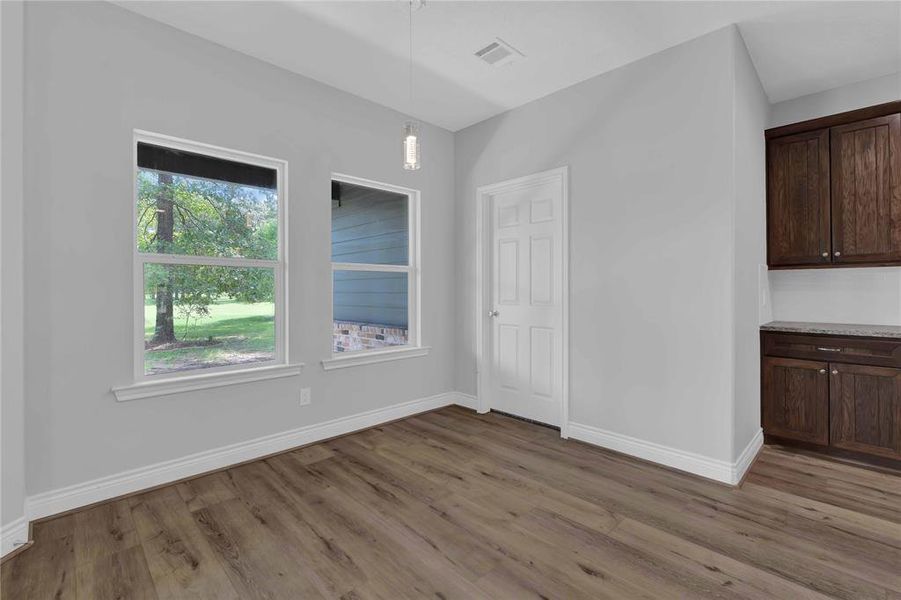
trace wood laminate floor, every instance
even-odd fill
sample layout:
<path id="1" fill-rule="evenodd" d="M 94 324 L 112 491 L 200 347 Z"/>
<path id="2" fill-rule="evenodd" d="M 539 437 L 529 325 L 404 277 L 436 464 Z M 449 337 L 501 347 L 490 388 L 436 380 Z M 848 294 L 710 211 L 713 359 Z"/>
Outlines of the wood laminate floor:
<path id="1" fill-rule="evenodd" d="M 34 546 L 1 565 L 3 599 L 252 598 L 801 598 L 901 599 L 901 477 L 766 447 L 740 489 L 734 489 L 573 441 L 562 441 L 557 431 L 497 415 L 481 415 L 451 407 L 35 524 Z"/>

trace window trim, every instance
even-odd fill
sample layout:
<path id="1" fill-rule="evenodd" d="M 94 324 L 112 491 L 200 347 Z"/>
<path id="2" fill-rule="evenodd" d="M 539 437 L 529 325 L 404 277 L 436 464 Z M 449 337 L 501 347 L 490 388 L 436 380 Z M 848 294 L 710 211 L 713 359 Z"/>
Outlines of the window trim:
<path id="1" fill-rule="evenodd" d="M 161 391 L 175 387 L 195 388 L 188 386 L 175 386 L 171 384 L 193 379 L 209 384 L 201 387 L 215 387 L 217 378 L 221 379 L 221 386 L 253 379 L 252 372 L 257 370 L 282 371 L 276 367 L 299 367 L 303 365 L 289 365 L 288 312 L 288 238 L 287 234 L 288 214 L 287 198 L 288 194 L 287 161 L 147 131 L 134 129 L 132 141 L 132 231 L 133 281 L 133 385 L 114 389 L 117 395 L 137 386 L 152 391 L 138 397 L 153 395 L 152 390 L 157 387 Z M 145 253 L 138 251 L 137 203 L 138 199 L 138 142 L 142 142 L 228 160 L 274 169 L 277 174 L 278 240 L 276 260 Z M 148 375 L 144 373 L 144 338 L 145 334 L 144 311 L 144 267 L 146 263 L 272 268 L 275 276 L 274 308 L 275 354 L 273 360 L 258 362 L 188 370 L 180 372 Z M 250 377 L 236 377 L 236 372 L 250 374 Z M 287 374 L 296 374 L 293 368 Z"/>
<path id="2" fill-rule="evenodd" d="M 321 360 L 323 370 L 328 371 L 342 368 L 379 363 L 427 355 L 432 348 L 428 346 L 412 347 L 408 345 L 342 353 L 338 353 L 330 359 Z"/>
<path id="3" fill-rule="evenodd" d="M 263 366 L 213 373 L 204 373 L 183 377 L 176 377 L 142 382 L 131 385 L 111 388 L 118 402 L 122 402 L 146 398 L 163 396 L 214 388 L 301 375 L 302 363 Z"/>
<path id="4" fill-rule="evenodd" d="M 346 352 L 335 352 L 333 337 L 331 343 L 330 358 L 322 361 L 323 369 L 328 370 L 342 366 L 352 366 L 427 354 L 430 348 L 422 345 L 421 324 L 421 266 L 420 231 L 421 227 L 420 210 L 421 194 L 419 190 L 340 173 L 332 172 L 330 180 L 382 190 L 408 196 L 408 265 L 331 262 L 331 322 L 334 323 L 334 274 L 335 270 L 373 272 L 399 272 L 408 274 L 408 325 L 407 344 L 396 346 Z"/>

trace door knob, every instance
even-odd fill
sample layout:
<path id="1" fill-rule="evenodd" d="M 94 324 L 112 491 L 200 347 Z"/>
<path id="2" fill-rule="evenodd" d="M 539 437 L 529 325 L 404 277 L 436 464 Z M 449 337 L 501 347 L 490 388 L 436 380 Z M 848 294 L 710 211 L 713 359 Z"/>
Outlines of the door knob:
<path id="1" fill-rule="evenodd" d="M 827 370 L 825 369 L 820 369 L 819 372 L 821 374 L 826 374 Z"/>
<path id="2" fill-rule="evenodd" d="M 827 258 L 829 257 L 829 253 L 827 252 L 823 252 L 822 255 L 823 258 Z"/>
<path id="3" fill-rule="evenodd" d="M 491 317 L 497 317 L 499 314 L 500 313 L 496 310 L 489 310 L 488 312 L 488 316 Z"/>
<path id="4" fill-rule="evenodd" d="M 836 251 L 835 253 L 834 251 L 834 256 L 839 257 L 841 256 L 841 252 L 840 251 Z"/>
<path id="5" fill-rule="evenodd" d="M 839 372 L 836 370 L 832 370 L 831 372 L 833 375 L 837 375 Z"/>

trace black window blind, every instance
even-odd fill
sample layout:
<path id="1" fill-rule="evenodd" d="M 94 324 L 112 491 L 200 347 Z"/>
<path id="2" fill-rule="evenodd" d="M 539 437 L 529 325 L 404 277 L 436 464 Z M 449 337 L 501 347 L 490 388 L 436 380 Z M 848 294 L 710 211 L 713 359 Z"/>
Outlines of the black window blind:
<path id="1" fill-rule="evenodd" d="M 277 171 L 273 169 L 204 155 L 142 142 L 138 142 L 138 167 L 189 176 L 222 181 L 268 189 L 277 189 Z"/>

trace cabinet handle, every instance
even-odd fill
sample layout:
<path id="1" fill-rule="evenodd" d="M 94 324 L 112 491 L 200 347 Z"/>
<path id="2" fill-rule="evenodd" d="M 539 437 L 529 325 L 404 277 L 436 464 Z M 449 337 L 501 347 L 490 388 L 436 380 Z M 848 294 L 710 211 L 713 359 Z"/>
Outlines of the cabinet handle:
<path id="1" fill-rule="evenodd" d="M 823 252 L 822 255 L 823 258 L 827 258 L 829 257 L 829 253 L 827 252 Z"/>
<path id="2" fill-rule="evenodd" d="M 825 369 L 820 369 L 819 372 L 821 374 L 826 374 L 827 370 Z"/>
<path id="3" fill-rule="evenodd" d="M 818 347 L 816 348 L 818 351 L 835 352 L 841 352 L 841 348 L 823 347 Z"/>
<path id="4" fill-rule="evenodd" d="M 836 251 L 835 253 L 834 251 L 834 256 L 839 257 L 841 256 L 841 252 L 840 251 Z"/>
<path id="5" fill-rule="evenodd" d="M 836 370 L 834 369 L 830 372 L 834 375 L 837 375 L 839 372 Z"/>

